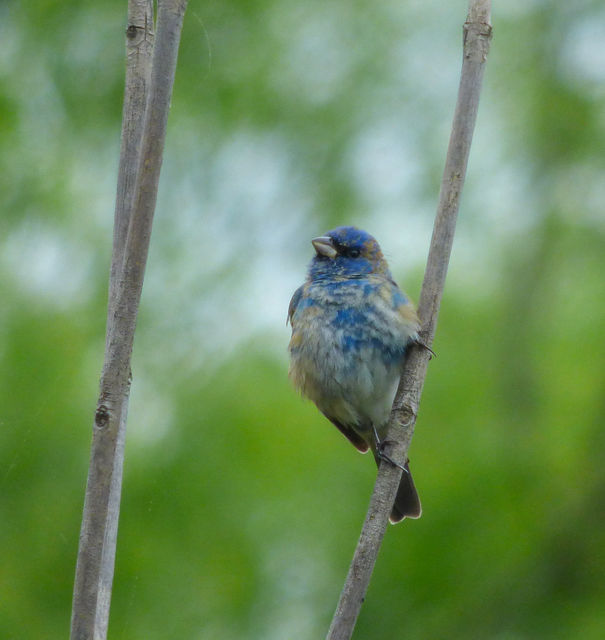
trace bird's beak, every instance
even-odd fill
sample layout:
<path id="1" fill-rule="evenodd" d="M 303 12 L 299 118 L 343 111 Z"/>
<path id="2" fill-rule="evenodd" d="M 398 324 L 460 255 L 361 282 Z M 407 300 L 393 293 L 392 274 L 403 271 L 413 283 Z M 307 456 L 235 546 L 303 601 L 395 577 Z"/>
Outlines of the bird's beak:
<path id="1" fill-rule="evenodd" d="M 318 255 L 327 257 L 332 259 L 336 257 L 337 252 L 334 246 L 331 238 L 327 236 L 322 236 L 314 238 L 311 242 Z"/>

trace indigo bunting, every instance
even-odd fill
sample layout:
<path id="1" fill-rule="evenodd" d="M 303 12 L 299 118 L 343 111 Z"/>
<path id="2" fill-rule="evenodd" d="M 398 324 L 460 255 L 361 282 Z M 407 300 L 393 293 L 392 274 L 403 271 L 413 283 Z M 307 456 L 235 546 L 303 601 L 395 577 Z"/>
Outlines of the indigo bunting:
<path id="1" fill-rule="evenodd" d="M 408 344 L 418 340 L 419 323 L 414 306 L 393 280 L 387 263 L 376 240 L 365 231 L 349 226 L 342 226 L 311 240 L 316 253 L 310 263 L 305 283 L 296 290 L 290 302 L 288 316 L 292 329 L 292 336 L 289 344 L 290 360 L 289 375 L 295 387 L 305 396 L 314 402 L 318 408 L 362 454 L 372 449 L 377 465 L 382 457 L 395 464 L 383 451 L 384 439 Z M 394 524 L 406 517 L 417 518 L 421 515 L 421 506 L 407 460 L 389 520 Z"/>

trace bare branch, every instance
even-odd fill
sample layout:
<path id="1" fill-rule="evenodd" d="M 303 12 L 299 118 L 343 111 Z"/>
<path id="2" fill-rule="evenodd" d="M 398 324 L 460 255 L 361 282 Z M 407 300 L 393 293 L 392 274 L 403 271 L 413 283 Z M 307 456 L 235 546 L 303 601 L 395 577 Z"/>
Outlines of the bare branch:
<path id="1" fill-rule="evenodd" d="M 151 71 L 151 63 L 155 36 L 153 21 L 153 0 L 129 0 L 128 9 L 128 26 L 126 30 L 126 71 L 120 154 L 114 223 L 113 249 L 111 266 L 107 326 L 111 326 L 110 319 L 114 312 L 120 273 L 122 268 L 129 221 L 134 199 L 136 178 Z"/>
<path id="2" fill-rule="evenodd" d="M 113 577 L 120 500 L 126 420 L 130 381 L 130 364 L 136 321 L 148 251 L 179 42 L 186 0 L 162 0 L 158 1 L 157 40 L 154 45 L 148 100 L 145 96 L 149 75 L 147 69 L 150 50 L 153 45 L 152 4 L 146 0 L 134 0 L 129 3 L 129 26 L 127 32 L 128 70 L 124 111 L 123 135 L 116 207 L 105 358 L 93 428 L 93 436 L 75 580 L 71 628 L 71 640 L 102 640 L 106 638 Z M 143 105 L 145 109 L 143 125 L 139 124 Z"/>
<path id="3" fill-rule="evenodd" d="M 472 136 L 475 124 L 484 69 L 491 37 L 490 14 L 490 0 L 470 0 L 467 20 L 464 26 L 463 62 L 457 102 L 440 193 L 439 201 L 421 294 L 418 313 L 422 324 L 421 339 L 428 347 L 432 346 L 452 246 L 461 192 L 465 177 Z M 381 461 L 374 490 L 360 537 L 334 617 L 327 636 L 327 640 L 347 640 L 351 638 L 385 532 L 389 515 L 394 502 L 402 471 L 390 463 Z M 405 461 L 415 425 L 417 413 L 430 355 L 428 350 L 416 345 L 410 349 L 392 410 L 387 439 L 391 444 L 389 455 L 396 460 Z"/>

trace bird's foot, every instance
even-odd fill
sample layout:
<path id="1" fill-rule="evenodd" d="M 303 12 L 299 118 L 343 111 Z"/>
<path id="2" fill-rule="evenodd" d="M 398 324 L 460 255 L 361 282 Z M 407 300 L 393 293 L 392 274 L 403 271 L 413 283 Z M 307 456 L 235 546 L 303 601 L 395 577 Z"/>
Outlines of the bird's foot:
<path id="1" fill-rule="evenodd" d="M 379 437 L 376 429 L 374 425 L 372 425 L 373 433 L 375 439 L 376 449 L 376 453 L 379 459 L 384 460 L 395 466 L 399 468 L 404 472 L 409 474 L 409 471 L 404 466 L 397 462 L 392 459 L 389 455 L 385 453 L 384 449 L 387 445 L 392 443 L 392 441 L 386 439 L 382 440 Z"/>
<path id="2" fill-rule="evenodd" d="M 435 358 L 437 357 L 436 353 L 425 343 L 420 340 L 415 340 L 415 344 L 416 344 L 425 350 L 429 352 L 430 356 L 429 357 L 430 359 Z"/>

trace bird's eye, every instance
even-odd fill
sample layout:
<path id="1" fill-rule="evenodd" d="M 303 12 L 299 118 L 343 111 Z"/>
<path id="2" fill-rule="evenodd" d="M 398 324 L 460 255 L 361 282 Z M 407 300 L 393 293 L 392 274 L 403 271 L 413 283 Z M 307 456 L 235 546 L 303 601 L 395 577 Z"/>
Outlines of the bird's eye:
<path id="1" fill-rule="evenodd" d="M 353 258 L 356 258 L 360 256 L 360 250 L 356 248 L 353 248 L 348 251 L 349 256 Z"/>

